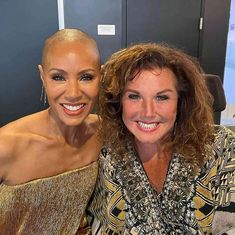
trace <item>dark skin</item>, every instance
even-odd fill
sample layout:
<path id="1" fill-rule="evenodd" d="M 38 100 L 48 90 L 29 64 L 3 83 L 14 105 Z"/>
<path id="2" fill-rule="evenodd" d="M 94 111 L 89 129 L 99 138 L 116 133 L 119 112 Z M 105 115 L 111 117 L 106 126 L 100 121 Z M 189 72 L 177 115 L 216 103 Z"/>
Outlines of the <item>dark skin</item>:
<path id="1" fill-rule="evenodd" d="M 0 128 L 0 181 L 7 185 L 16 185 L 25 183 L 36 179 L 48 177 L 60 174 L 67 171 L 84 167 L 97 160 L 101 145 L 96 136 L 97 128 L 99 124 L 98 118 L 95 114 L 90 114 L 94 106 L 98 92 L 98 87 L 100 76 L 100 68 L 98 51 L 94 44 L 88 40 L 81 42 L 78 40 L 54 40 L 45 53 L 43 65 L 39 65 L 40 74 L 47 93 L 48 101 L 50 105 L 49 109 L 24 117 Z"/>

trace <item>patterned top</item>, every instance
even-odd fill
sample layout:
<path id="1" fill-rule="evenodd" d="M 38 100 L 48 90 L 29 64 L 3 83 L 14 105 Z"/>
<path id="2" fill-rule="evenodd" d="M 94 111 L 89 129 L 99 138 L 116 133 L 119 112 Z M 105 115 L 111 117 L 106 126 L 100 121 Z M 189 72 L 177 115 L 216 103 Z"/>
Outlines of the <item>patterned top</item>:
<path id="1" fill-rule="evenodd" d="M 162 192 L 159 194 L 154 190 L 150 183 L 142 165 L 135 154 L 131 145 L 126 155 L 122 160 L 114 161 L 115 155 L 110 151 L 103 148 L 100 159 L 100 170 L 98 180 L 93 199 L 91 202 L 88 212 L 90 216 L 92 227 L 92 234 L 107 234 L 111 235 L 128 234 L 146 234 L 150 235 L 155 234 L 165 235 L 190 234 L 235 234 L 235 133 L 223 127 L 216 126 L 216 138 L 212 148 L 212 152 L 203 168 L 198 172 L 196 177 L 190 164 L 186 163 L 184 159 L 181 155 L 174 153 L 170 164 Z"/>
<path id="2" fill-rule="evenodd" d="M 98 172 L 98 162 L 95 162 L 83 168 L 70 171 L 54 176 L 46 178 L 34 180 L 27 183 L 12 186 L 8 186 L 2 183 L 0 185 L 0 235 L 73 235 L 77 232 L 88 201 L 93 190 Z"/>

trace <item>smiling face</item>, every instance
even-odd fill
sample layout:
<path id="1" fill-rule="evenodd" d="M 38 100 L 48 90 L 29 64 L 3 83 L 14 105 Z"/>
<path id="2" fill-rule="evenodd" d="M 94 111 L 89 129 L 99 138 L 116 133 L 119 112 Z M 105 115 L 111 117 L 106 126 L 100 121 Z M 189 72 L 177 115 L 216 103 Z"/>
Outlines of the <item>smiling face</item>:
<path id="1" fill-rule="evenodd" d="M 91 42 L 67 41 L 55 41 L 49 48 L 45 57 L 45 61 L 43 65 L 39 65 L 40 74 L 47 94 L 49 105 L 50 105 L 52 114 L 66 125 L 71 126 L 75 126 L 81 124 L 92 110 L 96 101 L 98 93 L 100 74 L 99 54 L 97 48 Z"/>
<path id="2" fill-rule="evenodd" d="M 153 70 L 145 70 L 140 72 L 132 81 L 128 81 L 126 85 L 122 99 L 123 112 L 122 117 L 124 123 L 128 129 L 133 134 L 137 144 L 161 144 L 162 139 L 170 134 L 174 125 L 176 119 L 178 95 L 176 88 L 176 80 L 175 76 L 171 70 L 166 68 L 161 69 L 157 68 Z"/>

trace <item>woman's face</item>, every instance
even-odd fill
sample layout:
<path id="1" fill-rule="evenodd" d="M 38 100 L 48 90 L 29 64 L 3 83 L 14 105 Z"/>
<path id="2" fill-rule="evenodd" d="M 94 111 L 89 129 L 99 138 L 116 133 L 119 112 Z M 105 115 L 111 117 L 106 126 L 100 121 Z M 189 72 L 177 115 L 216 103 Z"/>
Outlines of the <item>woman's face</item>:
<path id="1" fill-rule="evenodd" d="M 99 55 L 97 50 L 92 44 L 76 42 L 77 41 L 71 42 L 57 41 L 49 48 L 45 58 L 45 62 L 43 66 L 39 66 L 40 73 L 44 84 L 50 106 L 53 113 L 65 124 L 69 126 L 75 126 L 81 124 L 92 110 L 96 101 L 98 91 L 100 75 Z"/>
<path id="2" fill-rule="evenodd" d="M 161 144 L 162 139 L 171 133 L 174 123 L 176 119 L 178 95 L 176 88 L 176 83 L 177 81 L 175 76 L 171 70 L 167 68 L 161 69 L 157 68 L 153 70 L 144 70 L 137 75 L 132 81 L 127 82 L 122 99 L 123 112 L 122 117 L 124 123 L 128 129 L 134 136 L 137 144 L 139 143 L 144 144 Z"/>

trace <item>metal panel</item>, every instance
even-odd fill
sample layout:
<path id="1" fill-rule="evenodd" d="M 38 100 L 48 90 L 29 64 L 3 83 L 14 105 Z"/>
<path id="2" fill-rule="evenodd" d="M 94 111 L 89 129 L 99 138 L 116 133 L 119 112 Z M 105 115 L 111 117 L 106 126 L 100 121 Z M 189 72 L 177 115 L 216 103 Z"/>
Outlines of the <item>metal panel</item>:
<path id="1" fill-rule="evenodd" d="M 65 0 L 64 3 L 64 16 L 65 28 L 79 28 L 83 30 L 93 36 L 97 42 L 101 55 L 102 62 L 104 62 L 112 53 L 126 45 L 124 41 L 125 37 L 125 5 L 123 0 L 117 0 L 113 1 L 107 0 L 75 0 Z M 115 26 L 115 35 L 98 35 L 97 26 L 99 25 L 110 25 Z"/>
<path id="2" fill-rule="evenodd" d="M 223 81 L 225 62 L 226 52 L 227 38 L 229 22 L 230 10 L 230 6 L 231 0 L 204 0 L 204 10 L 203 8 L 204 22 L 203 31 L 201 40 L 200 61 L 202 66 L 206 73 L 210 73 L 214 74 L 219 75 L 222 81 Z M 214 116 L 215 123 L 220 124 L 220 112 L 216 112 Z"/>
<path id="3" fill-rule="evenodd" d="M 221 79 L 223 79 L 225 62 L 226 52 L 227 38 L 229 23 L 230 10 L 230 6 L 231 0 L 205 0 L 204 11 L 204 22 L 202 40 L 202 46 L 201 53 L 200 57 L 201 63 L 204 69 L 208 73 L 219 75 Z"/>
<path id="4" fill-rule="evenodd" d="M 1 53 L 0 62 L 0 105 L 1 109 L 0 114 L 0 126 L 23 116 L 40 110 L 45 108 L 40 101 L 41 83 L 37 67 L 40 62 L 42 45 L 45 38 L 58 29 L 57 8 L 56 1 L 40 0 L 23 0 L 19 1 L 11 0 L 0 1 L 0 49 Z"/>
<path id="5" fill-rule="evenodd" d="M 194 56 L 198 56 L 199 28 L 199 23 L 201 8 L 201 0 L 150 0 L 146 1 L 140 0 L 127 0 L 127 44 L 138 42 L 164 42 L 178 47 L 182 49 L 186 52 Z"/>

